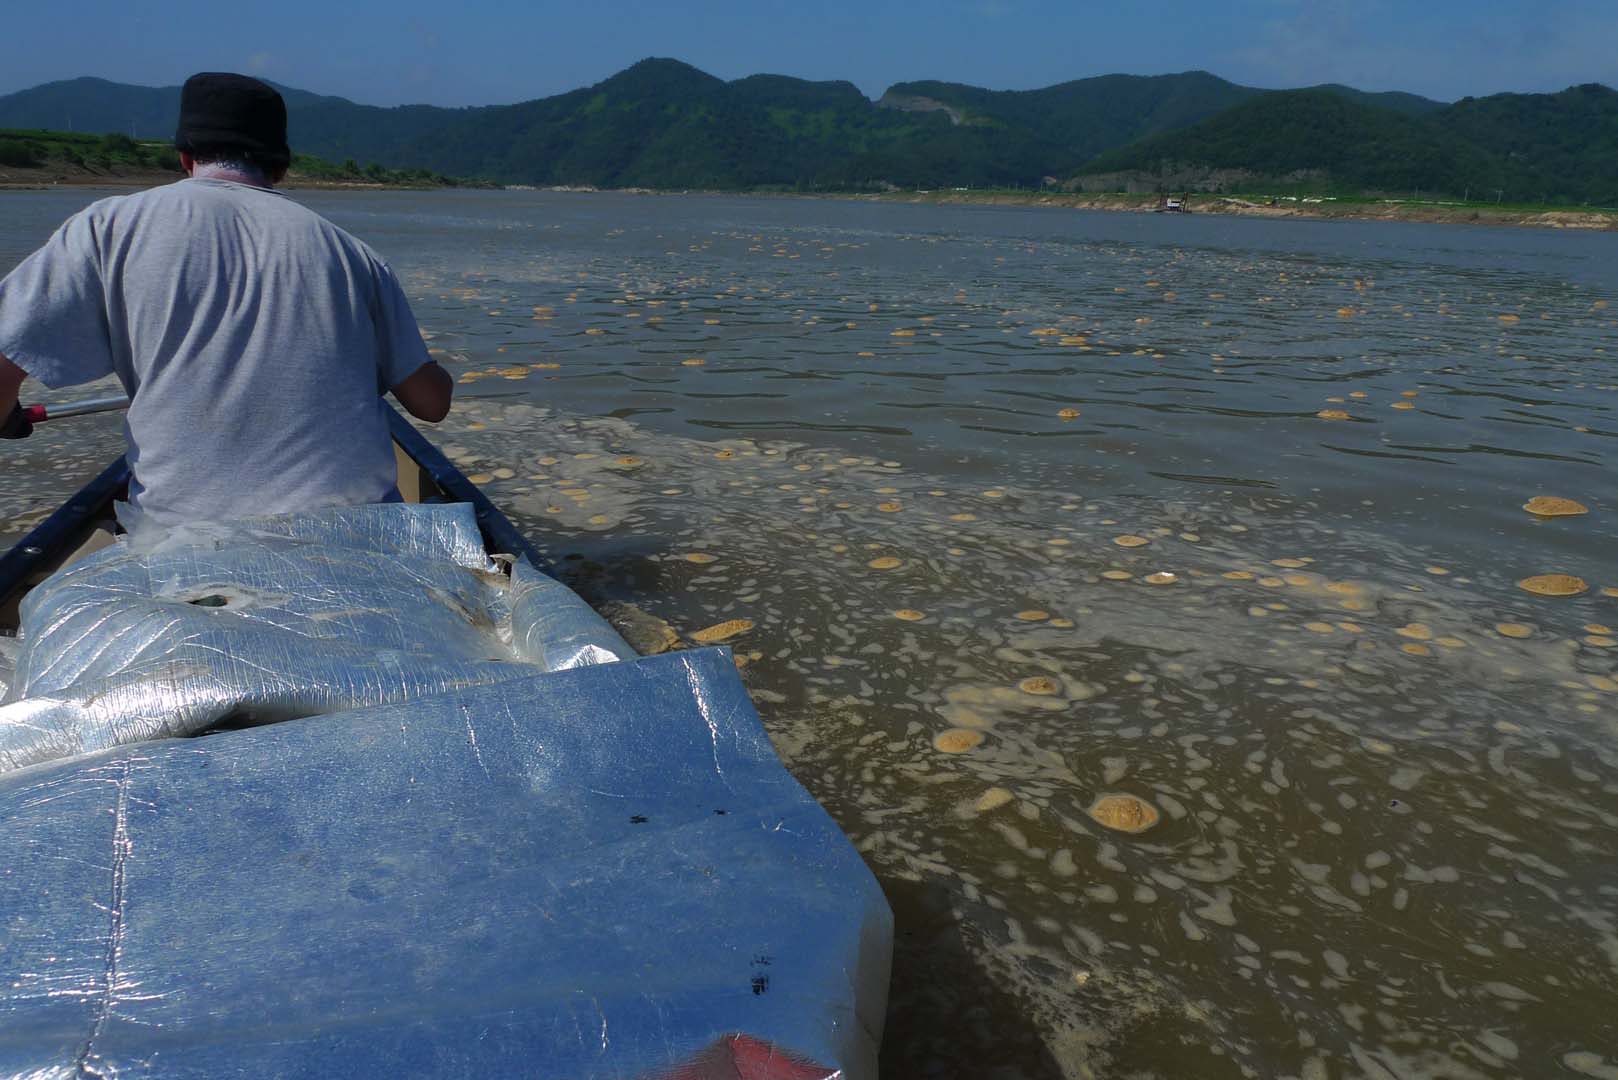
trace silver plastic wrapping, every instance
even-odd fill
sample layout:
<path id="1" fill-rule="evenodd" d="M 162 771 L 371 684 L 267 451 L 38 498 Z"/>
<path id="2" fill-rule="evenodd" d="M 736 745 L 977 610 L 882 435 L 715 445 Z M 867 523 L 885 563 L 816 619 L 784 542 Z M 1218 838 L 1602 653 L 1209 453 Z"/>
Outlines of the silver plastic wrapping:
<path id="1" fill-rule="evenodd" d="M 14 677 L 18 644 L 15 638 L 0 635 L 0 700 L 4 700 L 8 688 Z"/>
<path id="2" fill-rule="evenodd" d="M 795 1080 L 875 1076 L 891 950 L 891 914 L 871 874 L 825 812 L 782 768 L 724 649 L 705 649 L 556 672 L 404 703 L 186 739 L 141 743 L 0 776 L 0 1077 L 496 1077 Z"/>
<path id="3" fill-rule="evenodd" d="M 195 734 L 215 726 L 263 723 L 350 709 L 634 656 L 634 651 L 569 589 L 521 561 L 508 576 L 486 555 L 471 506 L 394 504 L 340 508 L 314 513 L 183 528 L 157 538 L 115 545 L 65 569 L 26 595 L 14 672 L 0 700 L 0 771 L 146 739 Z"/>

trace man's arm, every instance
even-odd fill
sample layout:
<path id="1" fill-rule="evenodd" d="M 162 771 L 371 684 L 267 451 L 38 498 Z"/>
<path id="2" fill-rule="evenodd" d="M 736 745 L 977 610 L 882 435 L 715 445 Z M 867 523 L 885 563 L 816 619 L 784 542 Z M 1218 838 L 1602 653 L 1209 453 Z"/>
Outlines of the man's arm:
<path id="1" fill-rule="evenodd" d="M 26 373 L 0 353 L 0 438 L 23 438 L 32 433 L 32 425 L 22 416 L 18 397 L 21 384 L 26 377 Z"/>
<path id="2" fill-rule="evenodd" d="M 429 361 L 416 369 L 413 373 L 391 389 L 393 396 L 415 418 L 431 423 L 438 423 L 447 416 L 453 395 L 453 379 L 438 363 Z"/>

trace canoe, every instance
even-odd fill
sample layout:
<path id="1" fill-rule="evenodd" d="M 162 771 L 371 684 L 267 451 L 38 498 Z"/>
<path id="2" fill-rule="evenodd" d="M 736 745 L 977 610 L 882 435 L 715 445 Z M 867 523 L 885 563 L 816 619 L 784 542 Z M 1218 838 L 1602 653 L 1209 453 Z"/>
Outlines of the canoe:
<path id="1" fill-rule="evenodd" d="M 97 748 L 0 773 L 0 1076 L 91 1074 L 109 1076 L 517 1075 L 677 1079 L 747 1076 L 767 1080 L 875 1076 L 891 953 L 892 915 L 868 869 L 830 818 L 782 766 L 723 647 L 595 662 L 251 726 Z M 107 526 L 128 472 L 115 462 L 0 559 L 0 624 L 38 610 L 63 583 L 123 556 Z M 485 551 L 545 564 L 512 523 L 411 425 L 395 415 L 393 430 L 406 502 L 469 514 Z M 0 698 L 0 736 L 9 720 L 40 701 Z M 177 619 L 213 619 L 189 600 Z"/>

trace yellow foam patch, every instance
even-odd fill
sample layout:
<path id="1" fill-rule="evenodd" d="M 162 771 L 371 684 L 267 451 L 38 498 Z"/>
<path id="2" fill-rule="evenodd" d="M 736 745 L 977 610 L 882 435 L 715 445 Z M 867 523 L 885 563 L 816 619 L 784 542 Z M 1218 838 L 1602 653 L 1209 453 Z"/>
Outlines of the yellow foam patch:
<path id="1" fill-rule="evenodd" d="M 1585 581 L 1572 575 L 1560 574 L 1545 574 L 1528 577 L 1518 582 L 1518 587 L 1526 591 L 1537 595 L 1559 597 L 1578 595 L 1586 591 L 1589 586 Z"/>
<path id="2" fill-rule="evenodd" d="M 754 628 L 755 624 L 752 620 L 742 618 L 728 620 L 695 632 L 691 636 L 694 641 L 704 644 L 712 644 L 728 640 Z"/>
<path id="3" fill-rule="evenodd" d="M 1552 496 L 1535 496 L 1523 505 L 1522 509 L 1533 515 L 1541 517 L 1574 516 L 1586 514 L 1589 510 L 1586 506 L 1574 500 Z"/>
<path id="4" fill-rule="evenodd" d="M 981 813 L 989 812 L 1013 801 L 1014 797 L 1010 791 L 1002 787 L 992 787 L 983 793 L 974 804 L 974 809 Z"/>
<path id="5" fill-rule="evenodd" d="M 953 728 L 940 733 L 933 740 L 934 748 L 940 752 L 955 754 L 967 752 L 982 744 L 984 736 L 981 732 L 963 728 Z"/>
<path id="6" fill-rule="evenodd" d="M 1151 804 L 1133 795 L 1121 794 L 1108 794 L 1100 797 L 1087 809 L 1088 815 L 1099 824 L 1113 830 L 1129 833 L 1140 833 L 1156 825 L 1161 819 L 1160 812 Z"/>

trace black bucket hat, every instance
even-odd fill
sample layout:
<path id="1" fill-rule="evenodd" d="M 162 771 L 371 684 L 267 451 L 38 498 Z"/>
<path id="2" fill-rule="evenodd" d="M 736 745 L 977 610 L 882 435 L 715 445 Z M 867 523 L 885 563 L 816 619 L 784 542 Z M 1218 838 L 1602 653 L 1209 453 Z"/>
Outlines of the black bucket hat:
<path id="1" fill-rule="evenodd" d="M 179 122 L 175 138 L 175 149 L 191 152 L 198 147 L 246 152 L 271 162 L 289 163 L 291 155 L 287 140 L 287 115 L 284 100 L 276 90 L 260 80 L 239 74 L 210 72 L 191 75 L 182 88 Z"/>

